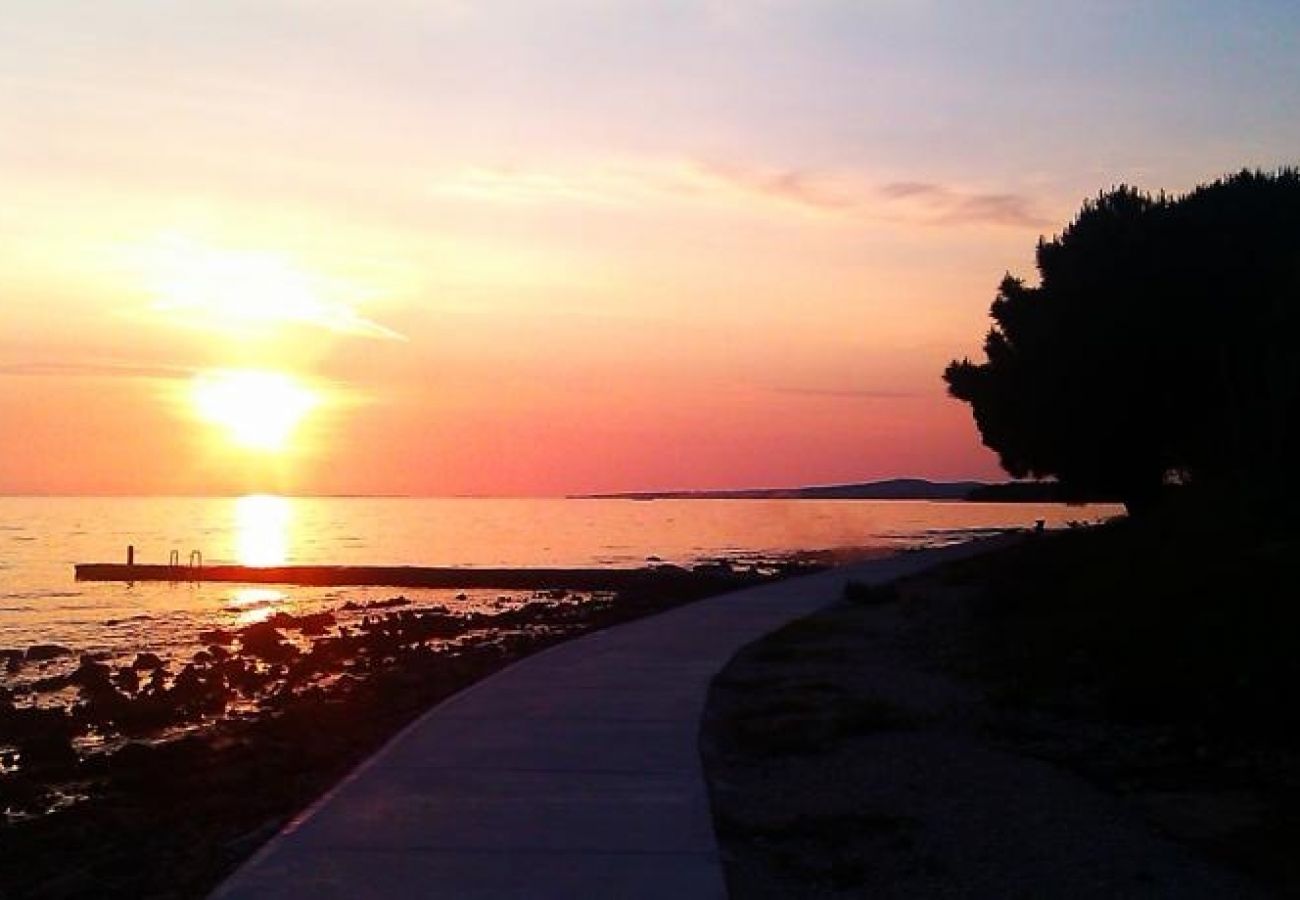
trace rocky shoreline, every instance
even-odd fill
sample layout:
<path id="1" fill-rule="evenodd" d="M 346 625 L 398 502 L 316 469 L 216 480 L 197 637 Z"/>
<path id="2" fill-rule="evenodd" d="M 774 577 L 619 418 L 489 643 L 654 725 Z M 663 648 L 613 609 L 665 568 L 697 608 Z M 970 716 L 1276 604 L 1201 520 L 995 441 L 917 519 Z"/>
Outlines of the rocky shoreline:
<path id="1" fill-rule="evenodd" d="M 527 654 L 575 636 L 768 578 L 808 572 L 811 566 L 794 563 L 759 573 L 750 568 L 721 579 L 715 567 L 694 578 L 610 594 L 580 595 L 561 589 L 539 592 L 520 605 L 497 612 L 455 613 L 444 607 L 413 608 L 401 597 L 296 616 L 283 612 L 239 629 L 204 631 L 203 648 L 182 664 L 146 652 L 116 666 L 85 655 L 72 667 L 0 692 L 0 804 L 6 815 L 0 830 L 0 897 L 200 897 L 291 817 L 427 707 Z M 31 648 L 6 660 L 14 669 L 71 654 L 65 647 Z"/>

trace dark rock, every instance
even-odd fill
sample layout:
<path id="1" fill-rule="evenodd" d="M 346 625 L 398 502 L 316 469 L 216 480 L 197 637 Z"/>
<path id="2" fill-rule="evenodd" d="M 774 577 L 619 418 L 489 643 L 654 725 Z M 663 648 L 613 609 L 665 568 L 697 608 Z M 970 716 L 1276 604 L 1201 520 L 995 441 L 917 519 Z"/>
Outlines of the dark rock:
<path id="1" fill-rule="evenodd" d="M 281 632 L 268 622 L 264 622 L 247 626 L 239 632 L 241 646 L 244 651 L 269 662 L 288 660 L 297 654 L 296 648 L 284 641 Z"/>
<path id="2" fill-rule="evenodd" d="M 105 664 L 98 662 L 87 656 L 83 656 L 77 669 L 68 676 L 69 682 L 83 688 L 96 688 L 110 685 L 111 669 Z"/>
<path id="3" fill-rule="evenodd" d="M 269 674 L 259 670 L 256 666 L 242 659 L 233 658 L 222 663 L 220 670 L 226 684 L 246 697 L 253 697 L 269 683 L 270 679 Z"/>
<path id="4" fill-rule="evenodd" d="M 28 647 L 25 654 L 25 660 L 29 662 L 38 661 L 43 661 L 71 655 L 72 651 L 68 648 L 58 644 L 39 644 Z"/>
<path id="5" fill-rule="evenodd" d="M 69 736 L 75 731 L 74 723 L 62 708 L 45 708 L 31 706 L 22 708 L 14 707 L 0 709 L 0 740 L 16 742 L 43 733 L 54 733 Z"/>
<path id="6" fill-rule="evenodd" d="M 49 693 L 59 691 L 69 687 L 70 683 L 70 679 L 68 675 L 57 675 L 34 680 L 28 684 L 28 688 L 35 693 Z"/>
<path id="7" fill-rule="evenodd" d="M 236 633 L 218 628 L 210 630 L 202 631 L 198 635 L 200 642 L 217 645 L 230 645 L 236 638 Z"/>
<path id="8" fill-rule="evenodd" d="M 138 692 L 140 685 L 139 673 L 136 669 L 129 667 L 120 667 L 113 677 L 114 682 L 118 688 L 129 693 L 134 693 Z"/>
<path id="9" fill-rule="evenodd" d="M 164 662 L 159 656 L 153 653 L 146 652 L 139 653 L 132 664 L 132 668 L 138 671 L 149 670 L 156 670 L 164 668 Z"/>
<path id="10" fill-rule="evenodd" d="M 319 636 L 325 634 L 329 628 L 335 624 L 335 620 L 332 614 L 325 613 L 299 624 L 299 631 L 305 636 Z"/>
<path id="11" fill-rule="evenodd" d="M 229 692 L 220 673 L 206 673 L 191 665 L 187 665 L 179 673 L 167 698 L 173 705 L 176 715 L 180 718 L 191 719 L 206 713 L 217 713 L 223 711 L 229 698 Z"/>
<path id="12" fill-rule="evenodd" d="M 85 710 L 86 714 L 101 725 L 111 723 L 123 736 L 141 736 L 154 733 L 182 719 L 171 699 L 168 692 L 157 691 L 132 697 L 119 694 L 103 694 L 88 703 Z"/>
<path id="13" fill-rule="evenodd" d="M 38 782 L 19 774 L 0 774 L 0 812 L 9 811 L 31 814 L 44 811 L 49 805 L 49 795 L 47 789 Z"/>
<path id="14" fill-rule="evenodd" d="M 383 609 L 396 608 L 410 605 L 412 601 L 402 596 L 392 598 L 372 601 L 360 604 L 353 601 L 349 601 L 344 604 L 342 609 L 346 611 L 357 611 L 373 609 Z"/>
<path id="15" fill-rule="evenodd" d="M 324 634 L 327 629 L 337 623 L 333 614 L 328 611 L 318 613 L 296 616 L 283 612 L 279 612 L 266 621 L 268 625 L 278 628 L 299 630 L 303 634 L 309 636 Z"/>
<path id="16" fill-rule="evenodd" d="M 72 746 L 70 736 L 65 733 L 51 731 L 32 734 L 17 742 L 19 752 L 23 766 L 28 770 L 46 770 L 65 771 L 78 763 L 78 757 Z"/>
<path id="17" fill-rule="evenodd" d="M 153 693 L 160 693 L 165 690 L 168 673 L 167 669 L 163 668 L 157 668 L 152 671 L 150 679 L 146 687 L 147 691 Z"/>

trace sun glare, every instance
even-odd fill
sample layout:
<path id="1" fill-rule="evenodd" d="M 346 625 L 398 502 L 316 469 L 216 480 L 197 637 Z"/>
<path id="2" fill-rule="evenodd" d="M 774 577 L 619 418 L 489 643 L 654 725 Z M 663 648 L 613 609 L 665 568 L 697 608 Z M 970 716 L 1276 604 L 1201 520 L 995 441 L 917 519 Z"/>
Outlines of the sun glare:
<path id="1" fill-rule="evenodd" d="M 292 434 L 305 418 L 321 402 L 318 394 L 295 378 L 284 373 L 256 370 L 221 370 L 199 374 L 194 379 L 191 390 L 192 401 L 199 418 L 222 429 L 233 444 L 246 449 L 276 453 L 285 449 Z"/>
<path id="2" fill-rule="evenodd" d="M 235 624 L 241 627 L 265 621 L 286 603 L 287 595 L 282 591 L 276 589 L 245 587 L 234 589 L 225 603 L 227 610 L 236 613 Z M 254 563 L 241 563 L 245 565 L 257 565 Z M 277 563 L 267 563 L 274 566 Z"/>
<path id="3" fill-rule="evenodd" d="M 288 541 L 292 512 L 289 501 L 278 496 L 260 494 L 241 497 L 235 501 L 236 555 L 240 564 L 247 566 L 277 566 L 285 564 L 288 554 Z M 279 596 L 279 591 L 247 591 L 243 596 L 264 599 L 272 595 Z"/>
<path id="4" fill-rule="evenodd" d="M 315 327 L 342 334 L 382 338 L 402 338 L 398 334 L 362 316 L 355 306 L 364 293 L 357 287 L 309 271 L 291 259 L 275 253 L 218 248 L 170 234 L 152 246 L 148 265 L 155 298 L 153 310 L 195 327 L 235 329 L 241 333 L 262 333 L 274 326 L 289 324 Z"/>

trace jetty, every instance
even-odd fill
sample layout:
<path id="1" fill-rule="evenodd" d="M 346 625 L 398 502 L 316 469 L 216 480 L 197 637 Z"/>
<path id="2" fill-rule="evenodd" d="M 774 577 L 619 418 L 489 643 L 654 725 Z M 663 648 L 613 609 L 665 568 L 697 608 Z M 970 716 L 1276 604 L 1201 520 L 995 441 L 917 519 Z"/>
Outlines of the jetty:
<path id="1" fill-rule="evenodd" d="M 562 588 L 583 591 L 621 591 L 643 589 L 670 589 L 689 584 L 697 588 L 705 583 L 719 590 L 746 587 L 768 580 L 771 576 L 749 569 L 736 569 L 720 564 L 687 568 L 665 565 L 628 569 L 606 568 L 482 568 L 348 565 L 297 565 L 277 566 L 84 563 L 75 565 L 76 580 L 98 582 L 212 582 L 314 586 L 373 586 L 444 589 L 546 590 Z M 814 571 L 804 565 L 796 571 Z"/>

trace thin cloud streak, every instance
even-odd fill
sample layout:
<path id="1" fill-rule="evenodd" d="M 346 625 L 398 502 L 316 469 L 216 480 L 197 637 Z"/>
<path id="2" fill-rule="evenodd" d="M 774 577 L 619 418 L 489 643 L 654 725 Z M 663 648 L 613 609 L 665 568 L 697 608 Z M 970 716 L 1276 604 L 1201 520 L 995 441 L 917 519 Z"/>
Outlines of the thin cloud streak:
<path id="1" fill-rule="evenodd" d="M 216 247 L 176 234 L 165 234 L 144 253 L 143 267 L 156 297 L 150 310 L 180 324 L 201 327 L 299 325 L 349 336 L 405 341 L 405 336 L 360 314 L 352 297 L 362 293 L 352 285 L 320 276 L 290 259 L 274 253 Z"/>
<path id="2" fill-rule="evenodd" d="M 715 204 L 758 204 L 767 208 L 854 221 L 878 221 L 935 226 L 991 225 L 1031 229 L 1049 228 L 1051 221 L 1036 212 L 1031 198 L 1012 192 L 977 192 L 929 181 L 899 181 L 873 186 L 843 173 L 805 168 L 755 166 L 726 161 L 693 160 L 670 163 L 645 162 L 598 167 L 579 172 L 551 172 L 520 167 L 473 167 L 434 182 L 431 193 L 473 201 L 513 204 L 568 203 L 597 206 L 626 206 L 660 199 Z"/>
<path id="3" fill-rule="evenodd" d="M 796 387 L 783 387 L 775 387 L 773 391 L 780 394 L 832 399 L 855 399 L 888 400 L 909 399 L 921 396 L 918 392 L 882 389 L 871 389 Z"/>
<path id="4" fill-rule="evenodd" d="M 882 197 L 904 208 L 910 207 L 911 213 L 924 221 L 940 225 L 991 224 L 1040 229 L 1050 226 L 1051 222 L 1034 211 L 1028 198 L 1014 193 L 975 193 L 965 192 L 934 182 L 895 182 L 884 185 L 879 192 Z"/>
<path id="5" fill-rule="evenodd" d="M 826 174 L 791 168 L 757 168 L 728 163 L 695 163 L 695 170 L 707 180 L 753 197 L 781 202 L 814 211 L 841 211 L 850 210 L 860 205 L 853 197 L 829 184 Z"/>
<path id="6" fill-rule="evenodd" d="M 118 377 L 174 380 L 190 378 L 197 370 L 186 366 L 146 365 L 110 361 L 77 363 L 70 362 L 29 361 L 0 364 L 0 376 L 35 377 Z"/>

